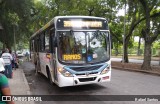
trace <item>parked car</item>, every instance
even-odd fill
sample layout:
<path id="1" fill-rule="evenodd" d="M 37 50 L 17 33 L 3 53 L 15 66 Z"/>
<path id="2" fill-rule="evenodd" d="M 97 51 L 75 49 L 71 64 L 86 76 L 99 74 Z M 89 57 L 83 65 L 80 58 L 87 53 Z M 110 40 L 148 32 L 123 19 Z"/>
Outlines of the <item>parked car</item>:
<path id="1" fill-rule="evenodd" d="M 17 56 L 19 57 L 23 57 L 24 56 L 22 52 L 17 52 Z"/>

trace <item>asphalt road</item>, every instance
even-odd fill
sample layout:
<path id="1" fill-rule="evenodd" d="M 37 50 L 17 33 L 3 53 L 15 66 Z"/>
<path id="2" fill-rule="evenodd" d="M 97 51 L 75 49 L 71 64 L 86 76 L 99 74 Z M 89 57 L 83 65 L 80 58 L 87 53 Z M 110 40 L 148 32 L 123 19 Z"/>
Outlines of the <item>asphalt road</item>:
<path id="1" fill-rule="evenodd" d="M 107 83 L 102 83 L 87 85 L 73 87 L 69 87 L 59 88 L 58 86 L 54 85 L 50 85 L 49 82 L 46 77 L 40 74 L 36 75 L 35 74 L 34 65 L 29 62 L 25 62 L 21 65 L 24 70 L 26 77 L 31 89 L 32 94 L 35 95 L 160 95 L 160 77 L 136 72 L 123 71 L 121 70 L 112 69 L 112 77 L 111 82 Z M 126 101 L 46 101 L 44 102 L 36 102 L 36 104 L 157 104 L 160 102 L 146 102 L 140 101 L 142 102 Z"/>
<path id="2" fill-rule="evenodd" d="M 144 60 L 133 59 L 129 59 L 129 62 L 136 63 L 141 63 L 142 65 L 143 61 Z M 111 58 L 112 61 L 118 61 L 118 62 L 122 61 L 122 58 Z M 159 65 L 159 61 L 151 61 L 151 65 Z"/>

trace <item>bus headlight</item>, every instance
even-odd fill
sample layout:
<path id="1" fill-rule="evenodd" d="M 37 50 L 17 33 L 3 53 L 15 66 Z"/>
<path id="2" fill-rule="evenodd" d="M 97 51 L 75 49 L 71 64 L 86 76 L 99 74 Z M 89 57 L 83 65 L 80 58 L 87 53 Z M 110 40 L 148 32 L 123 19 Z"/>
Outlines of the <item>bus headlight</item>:
<path id="1" fill-rule="evenodd" d="M 100 73 L 102 74 L 106 74 L 110 69 L 110 67 L 108 66 Z"/>
<path id="2" fill-rule="evenodd" d="M 69 72 L 63 68 L 60 68 L 59 66 L 58 70 L 63 76 L 68 77 L 72 77 L 73 75 Z"/>

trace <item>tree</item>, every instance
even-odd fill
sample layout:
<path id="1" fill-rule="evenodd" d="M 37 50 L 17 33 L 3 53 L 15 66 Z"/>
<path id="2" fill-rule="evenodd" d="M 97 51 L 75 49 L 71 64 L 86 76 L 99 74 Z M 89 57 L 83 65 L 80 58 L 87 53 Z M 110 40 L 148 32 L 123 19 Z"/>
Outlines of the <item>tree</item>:
<path id="1" fill-rule="evenodd" d="M 0 41 L 4 44 L 7 46 L 5 47 L 11 48 L 13 45 L 14 38 L 13 37 L 14 30 L 16 30 L 16 37 L 17 41 L 23 40 L 21 39 L 26 36 L 27 33 L 29 33 L 28 29 L 27 24 L 29 20 L 30 12 L 30 6 L 32 6 L 32 2 L 31 2 L 27 0 L 1 0 L 0 5 L 0 15 L 1 13 L 0 19 L 1 21 L 0 22 L 2 25 L 4 29 L 3 28 L 3 33 L 0 37 Z M 25 33 L 25 35 L 23 34 L 21 33 Z M 16 28 L 16 29 L 13 28 L 17 27 Z M 14 6 L 17 5 L 19 6 Z"/>
<path id="2" fill-rule="evenodd" d="M 141 67 L 142 70 L 151 70 L 151 64 L 150 66 L 151 58 L 151 46 L 152 44 L 156 39 L 160 33 L 160 24 L 156 23 L 156 27 L 158 27 L 153 31 L 151 31 L 151 21 L 152 23 L 151 18 L 151 11 L 152 11 L 158 8 L 157 4 L 160 4 L 160 1 L 158 0 L 149 1 L 143 0 L 139 0 L 139 1 L 141 4 L 143 9 L 143 13 L 146 18 L 145 23 L 145 27 L 143 27 L 142 31 L 142 35 L 145 41 L 144 57 L 144 59 L 143 63 Z"/>
<path id="3" fill-rule="evenodd" d="M 141 7 L 143 6 L 139 4 L 141 3 L 138 3 L 137 2 L 137 0 L 132 0 L 128 2 L 129 8 L 127 16 L 128 16 L 127 21 L 128 21 L 128 25 L 126 31 L 125 43 L 123 44 L 125 44 L 124 47 L 124 62 L 128 62 L 128 47 L 129 41 L 132 35 L 133 35 L 132 32 L 134 31 L 135 27 L 139 25 L 142 22 L 148 18 L 148 16 L 144 15 L 144 13 L 142 11 L 145 9 Z M 158 0 L 153 0 L 148 2 L 153 5 L 151 7 L 153 8 L 154 6 L 154 9 L 157 8 L 157 7 L 159 4 Z M 149 13 L 152 11 L 148 11 L 150 16 L 149 17 L 152 18 L 158 17 L 160 14 L 160 12 L 155 12 L 152 14 Z M 138 0 L 138 2 L 140 1 L 142 2 L 144 1 Z"/>

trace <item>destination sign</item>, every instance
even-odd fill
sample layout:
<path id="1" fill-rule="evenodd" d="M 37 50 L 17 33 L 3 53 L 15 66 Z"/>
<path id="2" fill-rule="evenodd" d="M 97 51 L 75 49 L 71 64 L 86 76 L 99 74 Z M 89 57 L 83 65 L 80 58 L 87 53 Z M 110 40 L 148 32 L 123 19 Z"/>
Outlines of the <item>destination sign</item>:
<path id="1" fill-rule="evenodd" d="M 63 60 L 80 60 L 81 58 L 81 54 L 64 54 L 63 56 Z"/>
<path id="2" fill-rule="evenodd" d="M 102 21 L 63 21 L 64 27 L 102 27 Z"/>
<path id="3" fill-rule="evenodd" d="M 106 20 L 100 19 L 86 18 L 61 18 L 57 20 L 56 28 L 59 29 L 101 29 L 105 30 L 108 29 L 108 22 Z"/>

